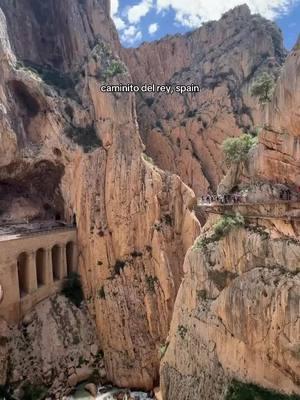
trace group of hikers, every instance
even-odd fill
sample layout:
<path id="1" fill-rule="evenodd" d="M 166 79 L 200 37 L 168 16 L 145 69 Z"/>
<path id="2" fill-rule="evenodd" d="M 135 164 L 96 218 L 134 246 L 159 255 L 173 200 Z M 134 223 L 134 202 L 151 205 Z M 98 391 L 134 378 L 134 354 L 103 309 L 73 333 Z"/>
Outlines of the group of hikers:
<path id="1" fill-rule="evenodd" d="M 292 195 L 291 190 L 287 189 L 281 189 L 280 192 L 280 200 L 284 200 L 289 201 L 292 199 Z"/>
<path id="2" fill-rule="evenodd" d="M 245 194 L 236 193 L 234 194 L 214 195 L 210 194 L 204 195 L 200 198 L 202 203 L 210 204 L 214 203 L 225 204 L 229 204 L 246 203 L 247 201 L 247 195 Z M 279 199 L 283 201 L 291 201 L 292 199 L 292 193 L 290 189 L 281 189 L 279 193 Z"/>
<path id="3" fill-rule="evenodd" d="M 223 195 L 213 195 L 207 194 L 209 195 L 202 196 L 201 199 L 202 203 L 207 203 L 211 204 L 212 203 L 229 204 L 234 203 L 232 204 L 240 203 L 244 201 L 245 201 L 245 197 L 240 194 L 236 194 L 230 195 L 227 194 Z"/>

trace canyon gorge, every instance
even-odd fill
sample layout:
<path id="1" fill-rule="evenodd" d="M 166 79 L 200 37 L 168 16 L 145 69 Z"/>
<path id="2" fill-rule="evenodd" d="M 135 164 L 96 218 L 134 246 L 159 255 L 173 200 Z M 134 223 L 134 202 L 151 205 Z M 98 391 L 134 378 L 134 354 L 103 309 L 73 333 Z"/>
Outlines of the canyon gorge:
<path id="1" fill-rule="evenodd" d="M 0 391 L 0 397 L 23 399 L 27 388 L 43 388 L 40 394 L 28 398 L 65 399 L 79 383 L 105 384 L 157 393 L 157 400 L 230 400 L 234 385 L 278 394 L 280 400 L 300 398 L 300 126 L 300 42 L 289 52 L 285 51 L 281 32 L 276 24 L 250 12 L 245 4 L 187 34 L 171 36 L 133 48 L 123 48 L 111 17 L 109 0 L 0 0 Z M 103 93 L 101 85 L 142 84 L 200 85 L 201 92 L 168 95 L 161 93 Z M 238 139 L 243 133 L 255 137 L 255 143 L 241 162 L 228 163 L 222 143 L 229 138 Z M 204 208 L 197 200 L 207 194 L 246 193 L 251 203 L 230 205 L 227 216 L 222 205 Z M 273 76 L 275 85 L 270 101 L 262 105 L 250 90 L 264 72 Z M 265 204 L 271 198 L 279 198 L 287 190 L 291 201 Z M 25 249 L 21 239 L 27 235 L 32 239 L 32 250 Z M 46 278 L 39 270 L 47 265 L 51 268 Z M 50 245 L 45 238 L 46 232 L 53 232 Z M 28 273 L 19 272 L 23 265 Z"/>

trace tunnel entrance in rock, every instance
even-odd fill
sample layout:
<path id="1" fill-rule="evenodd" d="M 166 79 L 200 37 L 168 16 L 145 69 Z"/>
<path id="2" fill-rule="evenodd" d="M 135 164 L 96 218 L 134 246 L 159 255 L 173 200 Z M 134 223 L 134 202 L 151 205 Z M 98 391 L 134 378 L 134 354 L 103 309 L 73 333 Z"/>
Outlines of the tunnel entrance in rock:
<path id="1" fill-rule="evenodd" d="M 54 220 L 58 218 L 63 220 L 64 212 L 64 203 L 60 188 L 61 179 L 64 173 L 64 167 L 60 164 L 55 164 L 47 160 L 41 161 L 30 167 L 22 165 L 15 165 L 12 171 L 5 169 L 1 169 L 0 184 L 0 223 L 21 223 L 42 220 Z M 11 176 L 13 171 L 19 171 L 17 175 Z"/>
<path id="2" fill-rule="evenodd" d="M 29 263 L 28 254 L 24 252 L 19 255 L 17 262 L 18 277 L 19 287 L 20 297 L 24 297 L 25 295 L 29 293 Z"/>

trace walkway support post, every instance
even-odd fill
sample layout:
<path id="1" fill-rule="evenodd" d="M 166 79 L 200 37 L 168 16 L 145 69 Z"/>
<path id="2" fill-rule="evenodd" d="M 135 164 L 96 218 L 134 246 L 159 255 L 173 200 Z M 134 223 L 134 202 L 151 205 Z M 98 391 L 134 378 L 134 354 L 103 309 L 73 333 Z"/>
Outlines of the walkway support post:
<path id="1" fill-rule="evenodd" d="M 62 279 L 66 278 L 68 274 L 67 269 L 67 265 L 66 250 L 66 246 L 65 244 L 61 244 L 59 245 L 60 257 L 60 279 Z"/>
<path id="2" fill-rule="evenodd" d="M 53 283 L 53 275 L 52 256 L 52 247 L 45 249 L 46 255 L 46 272 L 45 276 L 46 280 L 46 284 L 47 286 L 51 286 Z"/>

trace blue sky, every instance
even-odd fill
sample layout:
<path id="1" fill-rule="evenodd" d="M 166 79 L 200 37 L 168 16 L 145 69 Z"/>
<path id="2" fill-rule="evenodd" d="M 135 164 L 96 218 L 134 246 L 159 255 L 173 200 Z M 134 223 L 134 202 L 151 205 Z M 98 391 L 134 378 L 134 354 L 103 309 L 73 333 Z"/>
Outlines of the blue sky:
<path id="1" fill-rule="evenodd" d="M 242 1 L 236 0 L 131 0 L 111 0 L 112 8 L 112 15 L 119 32 L 123 45 L 127 47 L 135 47 L 144 41 L 150 41 L 159 39 L 167 34 L 183 33 L 199 27 L 203 22 L 219 19 L 223 13 L 240 4 L 247 3 L 253 12 L 257 12 L 264 16 L 277 22 L 283 32 L 286 46 L 289 50 L 294 45 L 300 32 L 300 0 L 246 0 Z"/>

